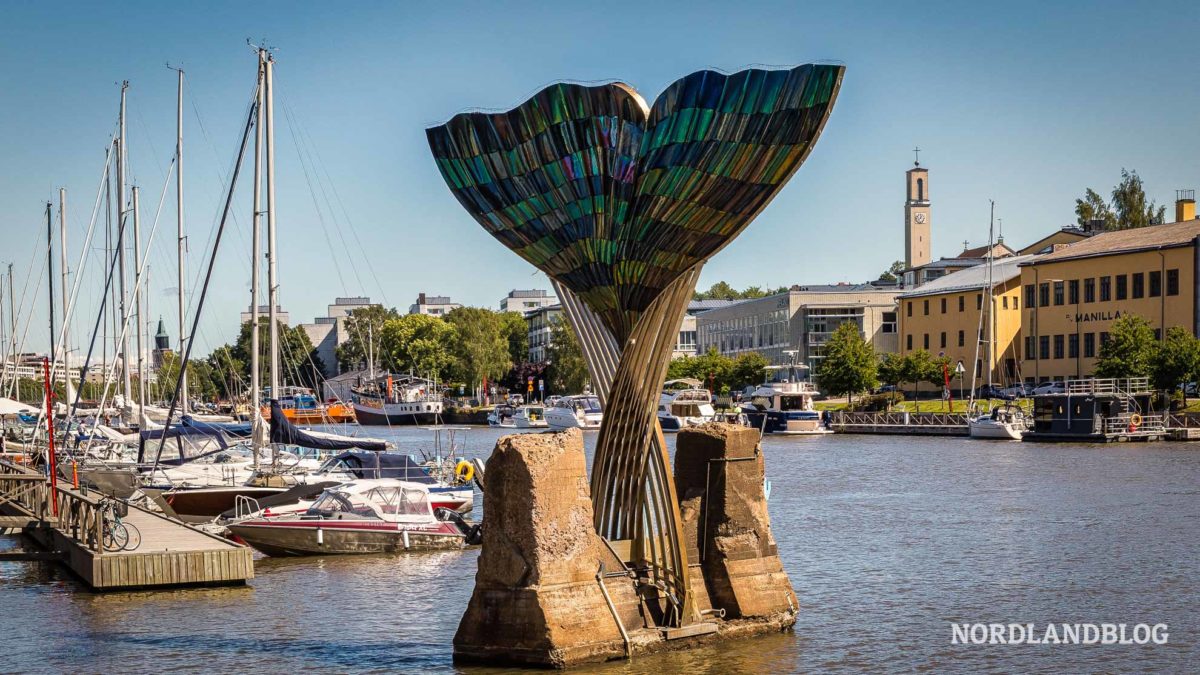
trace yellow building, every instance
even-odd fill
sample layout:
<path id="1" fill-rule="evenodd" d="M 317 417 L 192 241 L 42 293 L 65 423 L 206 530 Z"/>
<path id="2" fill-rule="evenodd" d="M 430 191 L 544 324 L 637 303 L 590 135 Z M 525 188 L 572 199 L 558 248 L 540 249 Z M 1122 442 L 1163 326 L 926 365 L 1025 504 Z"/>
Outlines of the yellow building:
<path id="1" fill-rule="evenodd" d="M 964 372 L 964 384 L 969 385 L 973 372 L 977 383 L 987 382 L 990 368 L 992 382 L 1003 385 L 1021 381 L 1021 264 L 1033 261 L 1035 256 L 1008 256 L 994 261 L 991 267 L 991 283 L 989 288 L 988 264 L 980 264 L 934 280 L 899 296 L 901 354 L 923 349 L 936 356 L 945 355 L 956 365 L 961 362 Z M 989 318 L 987 308 L 991 309 L 994 322 Z"/>
<path id="2" fill-rule="evenodd" d="M 1189 198 L 1176 203 L 1177 222 L 1137 229 L 1101 233 L 1025 262 L 1021 265 L 1023 340 L 1024 363 L 1020 366 L 1027 383 L 1091 376 L 1101 346 L 1107 339 L 1112 322 L 1123 314 L 1136 314 L 1148 319 L 1160 337 L 1167 328 L 1178 326 L 1197 331 L 1196 270 L 1200 262 L 1200 220 L 1196 219 L 1194 201 Z"/>

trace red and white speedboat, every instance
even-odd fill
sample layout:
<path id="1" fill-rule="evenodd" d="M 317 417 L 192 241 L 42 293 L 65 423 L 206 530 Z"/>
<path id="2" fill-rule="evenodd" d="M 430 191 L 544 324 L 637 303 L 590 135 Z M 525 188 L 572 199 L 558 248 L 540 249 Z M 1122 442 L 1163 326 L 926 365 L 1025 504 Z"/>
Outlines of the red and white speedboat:
<path id="1" fill-rule="evenodd" d="M 428 485 L 387 478 L 354 481 L 326 489 L 304 512 L 292 512 L 281 515 L 261 515 L 227 525 L 231 534 L 255 549 L 269 556 L 288 556 L 403 552 L 411 550 L 454 549 L 479 542 L 480 529 L 449 509 L 433 509 Z"/>

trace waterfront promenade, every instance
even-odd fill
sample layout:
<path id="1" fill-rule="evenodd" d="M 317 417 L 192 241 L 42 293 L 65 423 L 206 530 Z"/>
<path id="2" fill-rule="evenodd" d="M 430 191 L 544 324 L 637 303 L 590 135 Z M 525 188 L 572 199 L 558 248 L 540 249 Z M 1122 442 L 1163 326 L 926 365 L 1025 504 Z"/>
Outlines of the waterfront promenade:
<path id="1" fill-rule="evenodd" d="M 782 559 L 800 599 L 795 632 L 600 667 L 588 672 L 859 672 L 868 671 L 1003 672 L 1188 671 L 1200 650 L 1200 571 L 1188 563 L 1200 554 L 1200 454 L 1194 444 L 1166 443 L 1089 445 L 977 441 L 973 439 L 838 434 L 821 437 L 766 437 L 764 445 L 772 524 Z M 139 672 L 170 670 L 243 672 L 252 659 L 257 672 L 474 672 L 451 664 L 451 641 L 471 591 L 478 552 L 473 550 L 394 556 L 259 559 L 247 586 L 94 594 L 60 566 L 32 562 L 0 563 L 0 629 L 9 639 L 1 670 L 12 672 Z M 1170 643 L 1162 646 L 951 645 L 951 621 L 1126 621 L 1170 624 Z M 502 430 L 482 428 L 465 432 L 468 455 L 485 457 Z M 402 451 L 413 452 L 428 445 L 429 432 L 417 428 L 386 431 Z M 0 547 L 18 547 L 20 540 L 4 535 Z M 586 434 L 589 456 L 596 434 Z"/>

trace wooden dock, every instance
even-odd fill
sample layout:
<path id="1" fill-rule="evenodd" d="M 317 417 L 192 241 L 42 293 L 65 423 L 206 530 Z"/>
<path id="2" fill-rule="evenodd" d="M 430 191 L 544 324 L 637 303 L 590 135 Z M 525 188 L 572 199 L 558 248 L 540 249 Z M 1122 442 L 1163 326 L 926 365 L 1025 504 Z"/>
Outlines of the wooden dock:
<path id="1" fill-rule="evenodd" d="M 253 577 L 252 555 L 249 548 L 132 504 L 123 520 L 135 526 L 141 532 L 141 544 L 133 551 L 108 551 L 101 545 L 102 517 L 97 493 L 87 494 L 61 484 L 52 488 L 42 473 L 8 462 L 0 461 L 0 527 L 20 527 L 22 532 L 48 551 L 58 552 L 58 560 L 95 590 L 139 589 L 185 586 L 242 584 Z"/>
<path id="2" fill-rule="evenodd" d="M 838 433 L 898 435 L 961 436 L 969 436 L 968 415 L 961 413 L 919 413 L 897 412 L 856 412 L 834 411 L 831 420 L 831 428 Z"/>

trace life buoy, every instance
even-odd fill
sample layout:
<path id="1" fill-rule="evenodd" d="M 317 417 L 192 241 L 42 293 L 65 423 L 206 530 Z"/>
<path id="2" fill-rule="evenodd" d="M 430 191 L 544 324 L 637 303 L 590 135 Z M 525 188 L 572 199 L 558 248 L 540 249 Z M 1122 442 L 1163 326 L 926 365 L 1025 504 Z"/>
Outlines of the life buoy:
<path id="1" fill-rule="evenodd" d="M 473 479 L 475 471 L 474 466 L 468 461 L 464 459 L 456 463 L 455 472 L 456 476 L 464 483 L 468 483 Z"/>
<path id="2" fill-rule="evenodd" d="M 1130 416 L 1129 432 L 1136 431 L 1142 422 L 1142 418 L 1139 413 L 1135 413 Z"/>

